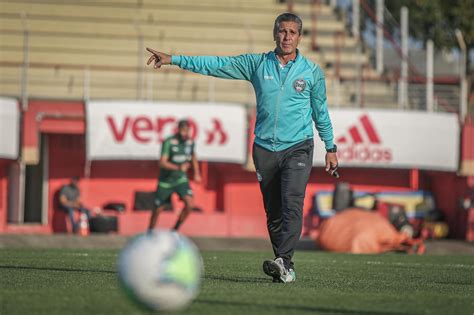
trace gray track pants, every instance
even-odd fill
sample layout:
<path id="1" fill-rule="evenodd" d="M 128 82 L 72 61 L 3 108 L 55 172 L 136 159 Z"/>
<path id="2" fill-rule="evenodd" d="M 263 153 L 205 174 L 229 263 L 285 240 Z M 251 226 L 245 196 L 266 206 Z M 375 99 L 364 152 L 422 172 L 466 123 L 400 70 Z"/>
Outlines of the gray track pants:
<path id="1" fill-rule="evenodd" d="M 282 257 L 287 268 L 292 267 L 291 261 L 297 241 L 299 240 L 302 228 L 302 213 L 306 187 L 312 167 L 313 153 L 314 144 L 312 139 L 308 139 L 285 150 L 276 152 L 269 151 L 255 144 L 253 147 L 253 158 L 256 168 L 264 203 L 267 220 L 267 225 L 275 257 Z"/>

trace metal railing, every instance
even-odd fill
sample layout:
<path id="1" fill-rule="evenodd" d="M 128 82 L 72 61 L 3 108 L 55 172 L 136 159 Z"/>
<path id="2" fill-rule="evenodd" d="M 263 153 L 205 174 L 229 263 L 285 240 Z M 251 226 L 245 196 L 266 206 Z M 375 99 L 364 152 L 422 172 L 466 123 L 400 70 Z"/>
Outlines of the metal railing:
<path id="1" fill-rule="evenodd" d="M 369 2 L 365 0 L 326 0 L 325 2 L 341 16 L 342 23 L 346 23 L 346 32 L 334 32 L 334 52 L 337 61 L 332 65 L 333 72 L 327 76 L 332 78 L 331 88 L 337 89 L 332 98 L 336 106 L 343 105 L 349 105 L 355 107 L 373 107 L 374 96 L 383 91 L 389 95 L 380 96 L 385 100 L 396 100 L 397 106 L 402 109 L 431 110 L 455 112 L 464 118 L 467 99 L 466 82 L 462 74 L 456 73 L 446 76 L 437 74 L 437 63 L 433 60 L 434 50 L 427 49 L 422 58 L 415 61 L 409 53 L 413 50 L 412 43 L 409 39 L 408 10 L 402 9 L 403 22 L 396 21 L 384 5 L 383 0 Z M 343 65 L 348 63 L 341 55 L 341 51 L 349 48 L 346 38 L 355 38 L 357 43 L 353 47 L 353 55 L 358 56 L 353 65 L 355 75 L 344 75 L 341 70 Z M 311 13 L 315 12 L 314 5 L 320 6 L 322 1 L 308 0 L 287 0 L 288 9 L 293 11 L 298 3 L 299 10 L 306 5 Z M 340 90 L 352 90 L 348 102 L 341 99 Z M 392 52 L 392 59 L 384 63 L 384 55 L 388 52 Z M 362 12 L 369 18 L 369 22 L 359 20 Z M 311 14 L 312 22 L 319 17 Z M 425 46 L 433 48 L 429 41 Z M 391 88 L 384 87 L 380 88 L 384 83 Z M 367 57 L 367 61 L 358 62 Z M 422 60 L 422 68 L 418 68 Z M 311 31 L 311 36 L 317 36 Z M 378 39 L 381 45 L 376 45 Z M 458 40 L 460 44 L 462 49 L 462 41 Z"/>

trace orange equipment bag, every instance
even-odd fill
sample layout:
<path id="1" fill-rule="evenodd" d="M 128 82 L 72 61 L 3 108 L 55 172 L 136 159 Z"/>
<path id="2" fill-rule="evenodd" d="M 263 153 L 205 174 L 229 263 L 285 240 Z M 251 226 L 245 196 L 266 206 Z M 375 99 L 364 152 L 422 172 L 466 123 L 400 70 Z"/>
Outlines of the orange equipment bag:
<path id="1" fill-rule="evenodd" d="M 387 219 L 376 213 L 354 208 L 351 208 L 339 213 L 323 222 L 320 227 L 320 232 L 317 241 L 318 246 L 325 250 L 337 252 L 356 253 L 360 254 L 379 253 L 390 251 L 404 251 L 410 253 L 424 253 L 424 245 L 421 240 L 412 239 L 405 234 L 397 231 Z"/>

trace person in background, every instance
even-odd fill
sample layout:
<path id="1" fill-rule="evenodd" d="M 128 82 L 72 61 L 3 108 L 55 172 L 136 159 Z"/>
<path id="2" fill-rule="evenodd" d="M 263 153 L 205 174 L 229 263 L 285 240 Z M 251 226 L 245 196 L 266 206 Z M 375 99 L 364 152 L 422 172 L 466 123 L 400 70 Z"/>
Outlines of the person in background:
<path id="1" fill-rule="evenodd" d="M 186 120 L 182 120 L 178 122 L 178 130 L 176 134 L 168 138 L 163 142 L 159 164 L 160 169 L 159 174 L 158 185 L 154 200 L 155 206 L 150 219 L 148 230 L 151 231 L 155 228 L 159 214 L 165 207 L 171 203 L 171 194 L 177 193 L 185 205 L 179 216 L 173 229 L 178 230 L 194 207 L 194 199 L 192 190 L 190 186 L 187 171 L 192 168 L 194 176 L 194 181 L 198 183 L 201 182 L 201 177 L 198 162 L 194 151 L 195 145 L 190 136 L 190 123 Z"/>
<path id="2" fill-rule="evenodd" d="M 80 193 L 78 186 L 79 179 L 78 175 L 71 178 L 70 183 L 61 187 L 59 194 L 59 201 L 61 208 L 67 212 L 73 229 L 73 233 L 77 233 L 79 226 L 79 221 L 76 221 L 74 217 L 74 212 L 75 210 L 82 214 L 83 213 L 87 216 L 87 220 L 89 220 L 91 216 L 89 210 L 84 207 L 81 202 Z"/>

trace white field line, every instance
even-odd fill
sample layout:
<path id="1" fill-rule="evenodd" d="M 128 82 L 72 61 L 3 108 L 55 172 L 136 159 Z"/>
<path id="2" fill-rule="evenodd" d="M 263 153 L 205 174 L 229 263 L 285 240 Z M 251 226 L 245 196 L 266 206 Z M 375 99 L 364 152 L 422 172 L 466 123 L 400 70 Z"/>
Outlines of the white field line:
<path id="1" fill-rule="evenodd" d="M 336 260 L 326 261 L 310 259 L 296 259 L 296 262 L 300 263 L 303 262 L 308 262 L 320 264 L 325 263 L 331 263 L 335 264 L 338 263 L 355 265 L 356 264 L 376 265 L 387 266 L 393 266 L 416 267 L 427 267 L 450 268 L 461 268 L 474 269 L 474 265 L 460 264 L 445 264 L 441 263 L 439 264 L 423 263 L 401 262 L 394 262 L 372 261 L 359 262 L 357 261 L 346 261 L 348 260 L 340 261 Z"/>
<path id="2" fill-rule="evenodd" d="M 458 264 L 445 264 L 441 263 L 439 264 L 421 263 L 417 263 L 397 262 L 393 262 L 389 263 L 377 261 L 367 261 L 366 264 L 373 265 L 379 265 L 396 266 L 417 267 L 435 267 L 456 268 L 465 268 L 474 269 L 474 265 Z"/>

